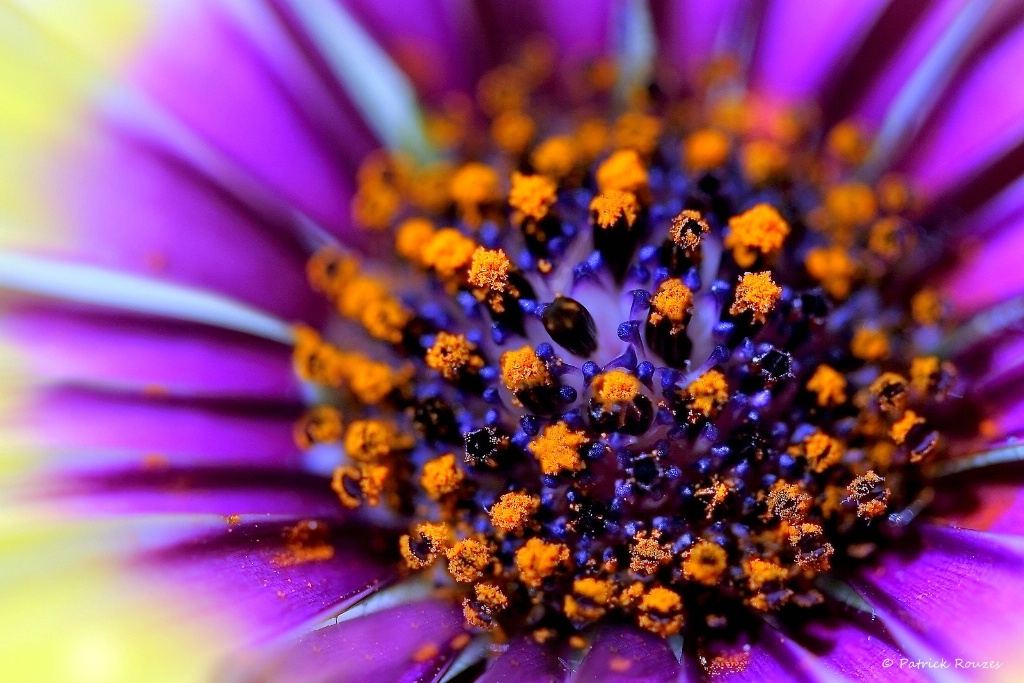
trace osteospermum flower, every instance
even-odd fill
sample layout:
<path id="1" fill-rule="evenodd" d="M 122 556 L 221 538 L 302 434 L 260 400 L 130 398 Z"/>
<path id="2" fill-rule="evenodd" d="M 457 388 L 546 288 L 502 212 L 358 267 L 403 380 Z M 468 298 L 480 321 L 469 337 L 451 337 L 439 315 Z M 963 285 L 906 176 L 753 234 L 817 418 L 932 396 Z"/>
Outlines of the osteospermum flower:
<path id="1" fill-rule="evenodd" d="M 7 372 L 2 669 L 5 680 L 188 680 L 494 681 L 901 678 L 1020 673 L 1022 522 L 1017 476 L 1021 299 L 1020 89 L 1013 87 L 1024 41 L 1016 3 L 567 3 L 446 5 L 283 0 L 265 3 L 17 3 L 1 11 L 4 249 L 0 265 Z"/>

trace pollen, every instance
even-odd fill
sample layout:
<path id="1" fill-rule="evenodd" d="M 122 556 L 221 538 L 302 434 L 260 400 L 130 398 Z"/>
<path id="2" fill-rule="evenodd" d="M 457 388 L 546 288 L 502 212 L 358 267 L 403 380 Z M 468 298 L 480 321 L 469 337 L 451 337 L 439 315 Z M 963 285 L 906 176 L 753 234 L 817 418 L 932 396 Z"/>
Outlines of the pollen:
<path id="1" fill-rule="evenodd" d="M 334 443 L 341 440 L 343 433 L 342 416 L 340 411 L 332 406 L 322 405 L 313 408 L 306 412 L 295 425 L 294 433 L 295 441 L 300 448 L 307 449 L 315 444 L 324 443 Z"/>
<path id="2" fill-rule="evenodd" d="M 788 156 L 784 149 L 776 143 L 768 140 L 755 140 L 744 146 L 741 152 L 741 163 L 744 174 L 750 182 L 756 185 L 762 185 L 783 175 L 789 160 Z"/>
<path id="3" fill-rule="evenodd" d="M 609 134 L 608 126 L 602 119 L 594 117 L 582 121 L 575 131 L 574 138 L 578 155 L 581 161 L 590 162 L 599 157 L 605 150 L 608 144 Z"/>
<path id="4" fill-rule="evenodd" d="M 844 453 L 844 446 L 840 441 L 822 432 L 818 431 L 805 439 L 803 445 L 806 458 L 813 471 L 817 473 L 821 473 L 840 462 Z"/>
<path id="5" fill-rule="evenodd" d="M 456 457 L 453 453 L 449 453 L 424 463 L 422 475 L 420 479 L 420 485 L 430 498 L 434 500 L 439 500 L 458 491 L 464 479 L 464 474 L 457 464 Z"/>
<path id="6" fill-rule="evenodd" d="M 634 150 L 644 157 L 649 157 L 656 149 L 662 129 L 662 123 L 658 117 L 638 112 L 626 112 L 616 121 L 613 130 L 613 139 L 615 147 L 619 149 L 630 149 Z"/>
<path id="7" fill-rule="evenodd" d="M 860 164 L 866 158 L 869 148 L 867 139 L 859 126 L 851 121 L 842 121 L 833 127 L 829 132 L 827 138 L 827 146 L 830 152 L 837 158 L 850 165 Z"/>
<path id="8" fill-rule="evenodd" d="M 375 405 L 379 403 L 405 381 L 405 373 L 397 372 L 385 363 L 370 360 L 354 353 L 345 358 L 349 390 L 358 401 L 366 405 Z"/>
<path id="9" fill-rule="evenodd" d="M 655 574 L 661 567 L 669 562 L 672 556 L 671 547 L 667 544 L 660 543 L 661 534 L 658 530 L 651 532 L 641 532 L 635 535 L 630 550 L 630 569 L 633 573 L 648 576 Z"/>
<path id="10" fill-rule="evenodd" d="M 471 162 L 458 169 L 451 180 L 450 192 L 453 199 L 458 206 L 468 224 L 475 227 L 481 222 L 481 208 L 485 205 L 498 202 L 501 198 L 500 180 L 497 173 L 488 165 L 477 162 Z"/>
<path id="11" fill-rule="evenodd" d="M 774 255 L 782 246 L 790 231 L 789 225 L 773 207 L 767 204 L 759 204 L 739 215 L 728 220 L 729 230 L 723 242 L 724 246 L 732 251 L 735 262 L 742 268 L 747 268 L 753 265 L 757 259 Z"/>
<path id="12" fill-rule="evenodd" d="M 842 226 L 856 226 L 868 223 L 877 215 L 877 202 L 873 191 L 867 184 L 856 182 L 852 182 L 833 186 L 826 191 L 824 205 L 830 216 Z"/>
<path id="13" fill-rule="evenodd" d="M 645 593 L 639 604 L 638 626 L 662 637 L 668 637 L 679 632 L 685 622 L 682 613 L 682 600 L 678 593 L 665 587 L 657 586 Z"/>
<path id="14" fill-rule="evenodd" d="M 717 370 L 709 370 L 694 380 L 687 386 L 685 391 L 690 400 L 689 408 L 708 418 L 713 417 L 717 411 L 729 400 L 729 388 L 727 379 L 723 373 Z"/>
<path id="15" fill-rule="evenodd" d="M 575 141 L 571 137 L 565 136 L 555 136 L 545 140 L 538 145 L 531 155 L 531 163 L 537 172 L 554 179 L 560 181 L 568 177 L 576 168 L 579 155 Z"/>
<path id="16" fill-rule="evenodd" d="M 509 203 L 512 207 L 525 216 L 534 220 L 540 220 L 547 216 L 550 208 L 557 201 L 557 186 L 555 182 L 543 175 L 527 175 L 517 172 L 513 172 Z"/>
<path id="17" fill-rule="evenodd" d="M 422 261 L 429 267 L 434 269 L 442 277 L 449 278 L 467 268 L 477 247 L 474 241 L 453 228 L 443 228 L 435 233 L 422 252 Z"/>
<path id="18" fill-rule="evenodd" d="M 359 266 L 356 260 L 344 254 L 334 247 L 326 247 L 317 250 L 307 262 L 306 272 L 307 278 L 313 289 L 334 298 L 343 286 L 359 272 Z"/>
<path id="19" fill-rule="evenodd" d="M 635 223 L 640 211 L 640 206 L 636 197 L 632 192 L 609 190 L 594 197 L 590 204 L 590 212 L 596 225 L 605 229 L 609 229 L 621 222 L 631 228 Z"/>
<path id="20" fill-rule="evenodd" d="M 424 218 L 411 218 L 401 223 L 397 228 L 395 240 L 395 250 L 402 257 L 412 263 L 419 265 L 425 265 L 422 259 L 426 247 L 432 239 L 436 231 L 434 225 L 428 220 Z"/>
<path id="21" fill-rule="evenodd" d="M 483 576 L 484 572 L 492 562 L 491 552 L 487 544 L 474 539 L 462 539 L 446 550 L 446 555 L 448 562 L 448 571 L 454 580 L 461 583 L 469 583 L 477 580 Z"/>
<path id="22" fill-rule="evenodd" d="M 412 534 L 402 536 L 399 541 L 399 551 L 407 566 L 411 569 L 421 569 L 432 564 L 440 554 L 444 553 L 452 541 L 452 531 L 446 524 L 438 523 L 424 522 L 416 525 Z"/>
<path id="23" fill-rule="evenodd" d="M 870 394 L 883 412 L 892 415 L 900 413 L 904 409 L 908 399 L 907 394 L 908 380 L 901 375 L 891 372 L 883 372 L 873 381 L 869 387 Z"/>
<path id="24" fill-rule="evenodd" d="M 914 321 L 921 325 L 926 326 L 933 325 L 942 319 L 944 312 L 944 304 L 942 299 L 938 292 L 933 289 L 927 288 L 921 290 L 914 295 L 911 300 L 911 314 Z"/>
<path id="25" fill-rule="evenodd" d="M 898 445 L 904 445 L 911 430 L 918 426 L 925 424 L 925 420 L 912 410 L 907 410 L 904 414 L 892 427 L 889 433 L 894 443 Z"/>
<path id="26" fill-rule="evenodd" d="M 502 495 L 492 507 L 490 513 L 491 524 L 494 528 L 507 533 L 515 533 L 523 530 L 530 521 L 533 515 L 538 509 L 540 502 L 538 498 L 524 493 L 512 492 Z"/>
<path id="27" fill-rule="evenodd" d="M 596 174 L 596 178 L 599 190 L 602 194 L 613 189 L 638 194 L 646 191 L 648 183 L 648 173 L 638 153 L 634 150 L 622 150 L 615 152 L 598 167 Z"/>
<path id="28" fill-rule="evenodd" d="M 812 505 L 812 498 L 797 484 L 789 483 L 779 480 L 772 487 L 767 498 L 767 508 L 769 515 L 791 524 L 796 523 L 805 517 Z"/>
<path id="29" fill-rule="evenodd" d="M 890 345 L 887 336 L 881 331 L 873 327 L 861 326 L 855 332 L 850 345 L 851 352 L 855 357 L 868 362 L 882 361 L 890 356 Z"/>
<path id="30" fill-rule="evenodd" d="M 601 606 L 608 605 L 613 599 L 615 592 L 615 585 L 609 581 L 586 576 L 585 578 L 576 579 L 573 583 L 573 593 L 578 596 Z"/>
<path id="31" fill-rule="evenodd" d="M 498 147 L 514 155 L 518 155 L 524 152 L 534 137 L 536 130 L 536 125 L 531 117 L 520 111 L 505 111 L 494 120 L 491 131 L 492 138 Z"/>
<path id="32" fill-rule="evenodd" d="M 508 282 L 508 274 L 512 267 L 511 263 L 503 250 L 499 249 L 490 250 L 479 246 L 473 254 L 469 270 L 468 281 L 473 286 L 497 292 L 504 292 Z"/>
<path id="33" fill-rule="evenodd" d="M 681 328 L 688 314 L 693 302 L 693 295 L 690 289 L 684 285 L 680 279 L 670 279 L 661 283 L 651 301 L 651 311 L 649 319 L 652 324 L 658 324 L 664 319 L 670 321 L 674 327 Z"/>
<path id="34" fill-rule="evenodd" d="M 588 443 L 588 438 L 584 432 L 570 429 L 564 422 L 557 422 L 544 428 L 541 434 L 533 439 L 527 447 L 529 451 L 537 460 L 543 473 L 549 475 L 556 475 L 564 471 L 575 472 L 584 469 L 584 464 L 579 452 L 580 447 Z"/>
<path id="35" fill-rule="evenodd" d="M 919 393 L 924 394 L 928 392 L 932 387 L 934 380 L 942 370 L 942 364 L 937 356 L 915 357 L 911 363 L 910 376 L 911 384 Z"/>
<path id="36" fill-rule="evenodd" d="M 844 376 L 828 365 L 819 365 L 806 385 L 807 390 L 817 395 L 817 404 L 822 407 L 833 407 L 845 403 L 847 396 L 846 391 L 847 383 Z"/>
<path id="37" fill-rule="evenodd" d="M 788 576 L 787 570 L 775 561 L 756 557 L 746 560 L 743 564 L 744 573 L 747 576 L 748 584 L 751 590 L 757 591 L 761 590 L 764 586 L 770 583 L 785 580 Z"/>
<path id="38" fill-rule="evenodd" d="M 515 552 L 515 564 L 521 581 L 530 588 L 539 588 L 547 578 L 554 576 L 556 572 L 567 566 L 569 559 L 569 548 L 563 544 L 546 542 L 536 538 L 531 538 Z"/>
<path id="39" fill-rule="evenodd" d="M 391 468 L 383 464 L 360 463 L 356 465 L 343 465 L 336 468 L 333 473 L 331 486 L 333 491 L 337 494 L 341 503 L 349 509 L 356 509 L 365 504 L 370 507 L 375 507 L 379 504 L 380 496 L 391 473 Z"/>
<path id="40" fill-rule="evenodd" d="M 500 365 L 503 383 L 510 391 L 517 392 L 532 387 L 544 385 L 550 383 L 550 376 L 546 366 L 530 345 L 524 345 L 523 347 L 503 353 L 500 359 Z"/>
<path id="41" fill-rule="evenodd" d="M 805 258 L 805 266 L 809 275 L 821 283 L 824 289 L 837 300 L 846 299 L 849 295 L 855 278 L 857 274 L 857 266 L 843 247 L 834 246 L 832 247 L 817 247 L 810 250 Z"/>
<path id="42" fill-rule="evenodd" d="M 407 444 L 407 440 L 399 436 L 392 424 L 381 420 L 354 420 L 347 429 L 344 442 L 346 453 L 352 460 L 363 461 L 375 461 L 389 456 L 392 452 Z"/>
<path id="43" fill-rule="evenodd" d="M 466 623 L 473 627 L 489 631 L 495 627 L 494 620 L 496 616 L 507 609 L 509 605 L 509 599 L 505 592 L 493 584 L 479 583 L 474 585 L 474 593 L 475 599 L 465 598 L 463 602 L 463 613 Z"/>
<path id="44" fill-rule="evenodd" d="M 712 170 L 721 166 L 725 163 L 731 150 L 731 143 L 727 135 L 718 129 L 706 128 L 693 132 L 686 138 L 683 151 L 685 164 L 691 171 L 699 173 Z"/>
<path id="45" fill-rule="evenodd" d="M 688 579 L 709 586 L 715 585 L 721 578 L 727 568 L 727 553 L 724 548 L 715 543 L 705 540 L 700 540 L 687 550 L 684 556 L 682 566 L 684 576 Z"/>
<path id="46" fill-rule="evenodd" d="M 641 381 L 635 376 L 622 368 L 617 368 L 600 375 L 595 378 L 592 386 L 594 397 L 602 406 L 608 408 L 634 400 L 641 389 Z"/>
<path id="47" fill-rule="evenodd" d="M 336 552 L 330 541 L 330 529 L 325 523 L 315 520 L 303 520 L 285 529 L 285 546 L 284 550 L 275 554 L 271 559 L 272 564 L 277 567 L 287 567 L 314 562 L 322 562 L 332 559 Z"/>
<path id="48" fill-rule="evenodd" d="M 735 292 L 734 301 L 729 311 L 731 315 L 739 315 L 746 312 L 751 312 L 756 321 L 765 322 L 767 314 L 771 312 L 781 297 L 782 289 L 774 283 L 770 271 L 755 273 L 746 273 L 741 276 Z"/>
<path id="49" fill-rule="evenodd" d="M 387 184 L 380 182 L 369 182 L 361 185 L 353 197 L 351 205 L 352 218 L 356 225 L 362 228 L 378 231 L 384 230 L 390 226 L 391 222 L 397 214 L 401 205 L 401 197 L 397 190 Z"/>
<path id="50" fill-rule="evenodd" d="M 483 367 L 484 362 L 476 350 L 476 345 L 468 341 L 464 335 L 456 335 L 445 332 L 440 332 L 436 335 L 434 344 L 429 348 L 425 356 L 425 362 L 428 367 L 438 372 L 447 380 L 456 380 L 465 372 L 474 372 Z"/>
<path id="51" fill-rule="evenodd" d="M 698 211 L 690 210 L 683 210 L 673 218 L 669 231 L 669 237 L 680 248 L 691 251 L 696 250 L 700 245 L 703 236 L 710 231 L 710 227 Z"/>

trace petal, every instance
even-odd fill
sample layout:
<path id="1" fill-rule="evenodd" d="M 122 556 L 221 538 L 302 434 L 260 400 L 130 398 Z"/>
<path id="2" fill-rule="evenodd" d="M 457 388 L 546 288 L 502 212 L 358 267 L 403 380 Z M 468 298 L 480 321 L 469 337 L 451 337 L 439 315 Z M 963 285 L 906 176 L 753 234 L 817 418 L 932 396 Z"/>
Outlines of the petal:
<path id="1" fill-rule="evenodd" d="M 528 637 L 515 639 L 502 654 L 494 658 L 485 672 L 477 679 L 477 683 L 557 683 L 565 680 L 568 672 L 551 647 L 539 644 Z"/>
<path id="2" fill-rule="evenodd" d="M 1024 546 L 1019 538 L 923 524 L 920 530 L 921 546 L 904 554 L 888 553 L 876 568 L 868 570 L 852 583 L 876 611 L 910 658 L 942 657 L 948 660 L 999 661 L 1007 671 L 1018 670 L 1023 663 L 1019 645 L 1023 630 L 1015 608 L 1024 600 Z"/>
<path id="3" fill-rule="evenodd" d="M 424 601 L 399 606 L 325 627 L 301 637 L 295 642 L 269 652 L 253 653 L 234 664 L 232 668 L 249 672 L 254 680 L 271 680 L 282 683 L 311 683 L 315 681 L 335 681 L 342 683 L 369 681 L 391 681 L 406 683 L 417 681 L 432 681 L 450 662 L 459 638 L 463 633 L 461 614 L 450 602 Z"/>
<path id="4" fill-rule="evenodd" d="M 19 349 L 21 369 L 48 383 L 71 383 L 110 387 L 129 392 L 147 392 L 178 396 L 287 400 L 298 400 L 298 385 L 291 370 L 290 351 L 286 346 L 246 335 L 200 326 L 161 320 L 142 320 L 136 317 L 65 306 L 36 304 L 7 310 L 0 322 L 0 334 Z"/>
<path id="5" fill-rule="evenodd" d="M 752 66 L 751 87 L 771 98 L 787 101 L 798 101 L 813 97 L 836 70 L 840 62 L 848 56 L 863 39 L 885 7 L 884 0 L 874 0 L 856 3 L 821 3 L 804 0 L 784 0 L 770 4 L 761 26 L 760 39 Z"/>
<path id="6" fill-rule="evenodd" d="M 673 681 L 680 671 L 678 661 L 665 639 L 629 626 L 610 626 L 601 630 L 573 676 L 572 681 L 586 681 L 650 683 Z"/>
<path id="7" fill-rule="evenodd" d="M 668 16 L 657 22 L 659 42 L 662 46 L 659 57 L 667 64 L 683 70 L 687 75 L 692 76 L 705 66 L 716 50 L 722 50 L 721 40 L 737 13 L 743 9 L 744 3 L 739 0 L 724 0 L 720 2 L 703 2 L 699 0 L 677 0 L 669 5 Z"/>
<path id="8" fill-rule="evenodd" d="M 317 548 L 330 547 L 329 553 L 305 555 L 292 549 L 286 539 L 287 524 L 254 520 L 240 525 L 230 521 L 217 530 L 140 556 L 132 563 L 135 570 L 154 575 L 172 587 L 188 587 L 186 607 L 199 622 L 205 613 L 215 613 L 221 619 L 238 625 L 237 631 L 228 635 L 227 640 L 235 644 L 252 642 L 283 634 L 296 627 L 315 623 L 327 616 L 333 616 L 396 578 L 396 561 L 383 549 L 396 547 L 394 540 L 381 535 L 370 537 L 351 526 L 341 525 L 330 530 L 330 539 Z"/>

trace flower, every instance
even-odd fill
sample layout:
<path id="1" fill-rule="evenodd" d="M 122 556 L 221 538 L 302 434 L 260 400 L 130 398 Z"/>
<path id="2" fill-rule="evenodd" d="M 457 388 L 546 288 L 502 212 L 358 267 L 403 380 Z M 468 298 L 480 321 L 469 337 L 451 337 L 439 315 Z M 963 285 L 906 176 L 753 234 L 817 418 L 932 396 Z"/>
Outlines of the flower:
<path id="1" fill-rule="evenodd" d="M 532 13 L 489 2 L 439 18 L 433 4 L 395 9 L 357 2 L 122 4 L 64 5 L 4 10 L 3 142 L 5 250 L 0 256 L 5 355 L 12 358 L 5 401 L 4 565 L 14 569 L 0 627 L 24 635 L 0 649 L 6 679 L 187 680 L 216 665 L 230 677 L 284 680 L 559 679 L 571 663 L 575 680 L 675 679 L 683 669 L 722 677 L 878 677 L 944 660 L 1019 671 L 1020 491 L 1008 473 L 1019 459 L 1017 406 L 1020 100 L 1006 85 L 1020 60 L 1019 7 L 971 2 L 955 12 L 921 3 L 779 4 L 731 10 L 720 4 L 543 3 Z"/>

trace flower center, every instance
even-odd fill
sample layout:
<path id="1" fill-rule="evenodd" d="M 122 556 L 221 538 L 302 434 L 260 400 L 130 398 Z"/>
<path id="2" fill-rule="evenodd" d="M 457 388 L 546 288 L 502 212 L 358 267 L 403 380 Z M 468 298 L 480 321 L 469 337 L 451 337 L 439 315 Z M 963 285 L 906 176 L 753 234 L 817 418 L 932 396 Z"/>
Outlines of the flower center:
<path id="1" fill-rule="evenodd" d="M 845 122 L 825 136 L 794 112 L 769 112 L 719 86 L 678 102 L 650 95 L 608 122 L 573 110 L 546 118 L 526 114 L 528 75 L 505 66 L 485 78 L 481 93 L 492 121 L 493 146 L 484 145 L 471 124 L 448 127 L 447 161 L 421 166 L 401 156 L 374 155 L 363 166 L 352 215 L 367 230 L 387 230 L 399 259 L 372 259 L 327 246 L 309 261 L 309 280 L 335 305 L 340 319 L 328 332 L 300 329 L 294 359 L 300 376 L 331 391 L 297 425 L 297 441 L 303 447 L 344 446 L 332 484 L 345 508 L 380 507 L 389 523 L 407 528 L 397 548 L 408 572 L 444 567 L 432 580 L 460 593 L 466 621 L 472 628 L 568 635 L 600 619 L 623 618 L 664 637 L 686 630 L 703 639 L 761 614 L 822 603 L 819 578 L 873 552 L 885 516 L 913 502 L 925 479 L 919 466 L 944 448 L 935 425 L 956 383 L 953 366 L 926 350 L 944 329 L 944 305 L 932 290 L 908 291 L 897 266 L 921 255 L 911 194 L 893 177 L 872 186 L 850 179 L 866 144 L 862 133 Z M 585 94 L 586 109 L 606 103 L 603 90 Z"/>

